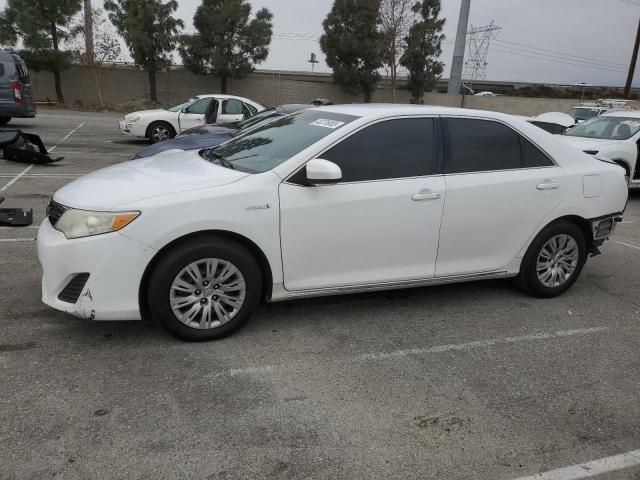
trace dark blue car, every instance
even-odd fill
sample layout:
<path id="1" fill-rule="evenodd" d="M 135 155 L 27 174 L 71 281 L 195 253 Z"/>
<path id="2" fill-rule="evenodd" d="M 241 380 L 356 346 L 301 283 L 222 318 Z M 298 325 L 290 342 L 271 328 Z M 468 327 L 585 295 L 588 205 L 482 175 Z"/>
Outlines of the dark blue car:
<path id="1" fill-rule="evenodd" d="M 224 124 L 212 124 L 195 127 L 184 131 L 175 137 L 171 139 L 151 145 L 136 153 L 132 159 L 149 157 L 168 150 L 193 150 L 213 147 L 221 144 L 243 131 L 252 128 L 262 122 L 310 108 L 314 105 L 303 104 L 289 104 L 270 108 L 263 111 L 246 120 Z"/>

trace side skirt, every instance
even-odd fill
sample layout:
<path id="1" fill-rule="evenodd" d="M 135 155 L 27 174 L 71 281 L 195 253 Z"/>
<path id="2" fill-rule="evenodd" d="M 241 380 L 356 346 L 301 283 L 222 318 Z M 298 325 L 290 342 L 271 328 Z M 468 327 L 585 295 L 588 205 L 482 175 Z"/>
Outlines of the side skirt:
<path id="1" fill-rule="evenodd" d="M 275 302 L 303 298 L 329 296 L 356 293 L 381 291 L 410 288 L 456 283 L 460 283 L 481 280 L 517 277 L 517 273 L 510 273 L 507 271 L 499 271 L 497 272 L 491 272 L 474 274 L 456 275 L 443 277 L 394 282 L 348 286 L 335 287 L 319 289 L 292 291 L 286 290 L 283 283 L 274 284 L 270 301 Z"/>

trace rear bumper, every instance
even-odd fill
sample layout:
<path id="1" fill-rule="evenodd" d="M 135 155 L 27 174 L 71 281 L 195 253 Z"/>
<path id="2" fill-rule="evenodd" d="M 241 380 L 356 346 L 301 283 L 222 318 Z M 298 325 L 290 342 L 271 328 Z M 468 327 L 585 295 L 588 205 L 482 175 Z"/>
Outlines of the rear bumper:
<path id="1" fill-rule="evenodd" d="M 0 104 L 0 117 L 23 118 L 34 118 L 37 114 L 35 105 L 23 104 L 16 104 L 6 103 L 4 104 Z"/>
<path id="2" fill-rule="evenodd" d="M 67 240 L 63 234 L 52 227 L 48 219 L 45 219 L 38 232 L 37 245 L 38 258 L 43 269 L 42 290 L 42 301 L 50 307 L 73 315 L 80 318 L 95 320 L 137 320 L 141 318 L 138 299 L 139 288 L 144 271 L 157 251 L 138 243 L 119 233 L 114 233 L 71 240 Z M 86 283 L 80 285 L 76 301 L 64 301 L 69 283 L 80 274 L 89 274 Z"/>

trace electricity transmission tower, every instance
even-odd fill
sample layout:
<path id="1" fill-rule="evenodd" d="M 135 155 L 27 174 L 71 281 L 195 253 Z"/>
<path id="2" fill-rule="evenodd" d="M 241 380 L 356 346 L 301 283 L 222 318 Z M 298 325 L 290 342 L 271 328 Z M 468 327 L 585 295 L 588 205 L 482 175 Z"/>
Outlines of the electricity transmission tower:
<path id="1" fill-rule="evenodd" d="M 486 80 L 487 76 L 487 68 L 488 64 L 487 59 L 489 49 L 491 41 L 495 39 L 502 28 L 495 25 L 493 21 L 488 25 L 480 27 L 473 26 L 467 31 L 468 57 L 466 61 L 463 75 L 463 79 L 468 80 L 471 86 L 474 81 L 479 80 Z"/>

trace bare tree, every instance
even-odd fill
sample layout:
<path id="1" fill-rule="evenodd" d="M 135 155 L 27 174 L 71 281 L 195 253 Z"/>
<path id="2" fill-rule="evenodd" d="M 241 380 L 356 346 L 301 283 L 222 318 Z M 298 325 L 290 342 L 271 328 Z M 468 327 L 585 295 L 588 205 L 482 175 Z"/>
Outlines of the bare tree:
<path id="1" fill-rule="evenodd" d="M 412 8 L 416 0 L 381 0 L 380 5 L 380 27 L 383 35 L 384 63 L 391 80 L 392 96 L 392 101 L 396 102 L 396 89 L 397 85 L 398 69 L 400 65 L 400 60 L 406 47 L 406 38 L 413 23 L 415 18 L 415 13 Z"/>

